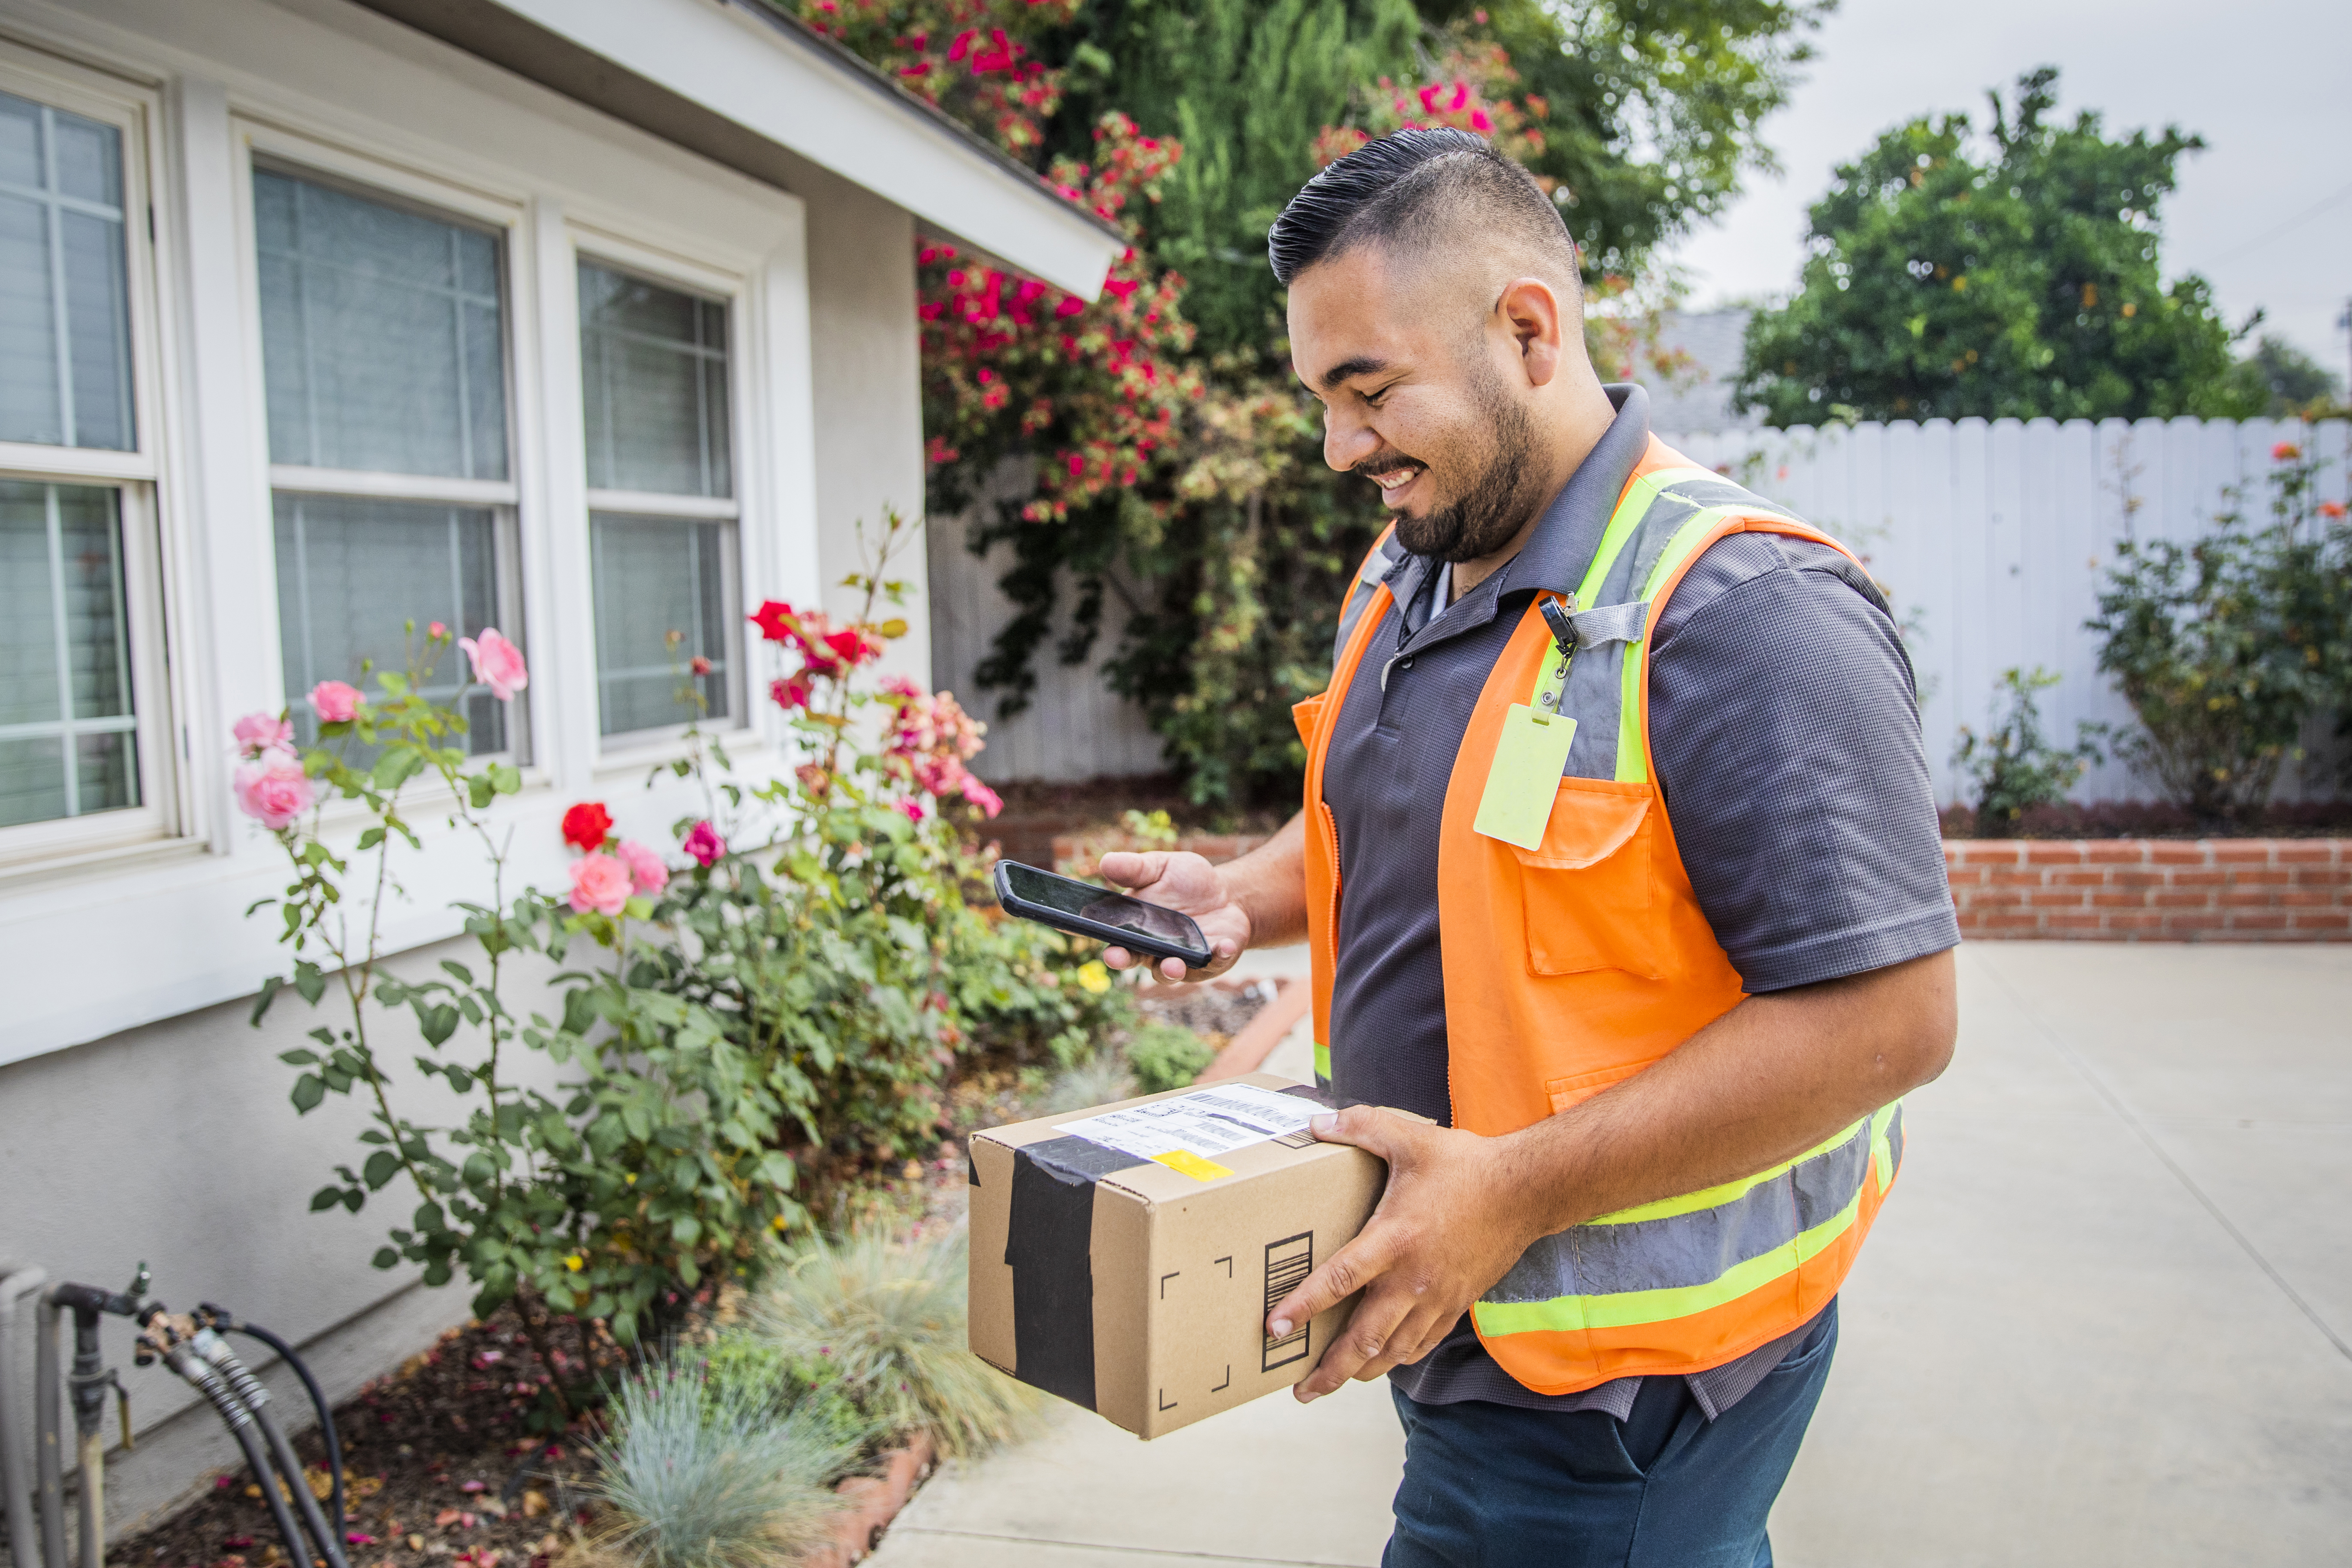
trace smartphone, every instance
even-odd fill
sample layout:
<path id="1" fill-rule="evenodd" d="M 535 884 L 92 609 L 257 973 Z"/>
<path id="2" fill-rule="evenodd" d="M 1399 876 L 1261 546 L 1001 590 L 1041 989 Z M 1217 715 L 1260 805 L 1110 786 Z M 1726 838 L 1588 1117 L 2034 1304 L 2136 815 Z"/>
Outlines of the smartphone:
<path id="1" fill-rule="evenodd" d="M 994 869 L 994 887 L 1001 905 L 1007 912 L 1064 931 L 1093 938 L 1156 958 L 1178 958 L 1195 970 L 1209 965 L 1213 955 L 1198 925 L 1186 914 L 1113 890 L 1016 862 L 1000 860 Z"/>

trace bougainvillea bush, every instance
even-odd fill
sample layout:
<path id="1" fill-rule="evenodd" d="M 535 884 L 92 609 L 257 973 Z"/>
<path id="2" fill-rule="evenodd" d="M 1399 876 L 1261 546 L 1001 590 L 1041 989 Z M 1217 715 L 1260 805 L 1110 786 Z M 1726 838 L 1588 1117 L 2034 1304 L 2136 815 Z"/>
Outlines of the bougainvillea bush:
<path id="1" fill-rule="evenodd" d="M 403 1191 L 377 1266 L 420 1265 L 429 1284 L 467 1276 L 478 1316 L 511 1298 L 608 1321 L 624 1342 L 635 1339 L 676 1288 L 755 1265 L 764 1238 L 807 1224 L 847 1181 L 937 1143 L 944 1085 L 960 1051 L 1073 1060 L 1127 1003 L 1123 993 L 1064 981 L 1069 945 L 1053 932 L 990 920 L 965 901 L 979 869 L 966 830 L 999 803 L 968 767 L 982 735 L 952 699 L 872 669 L 904 621 L 873 612 L 901 591 L 880 574 L 908 531 L 893 518 L 860 615 L 837 626 L 822 614 L 772 601 L 754 617 L 782 666 L 770 694 L 791 713 L 798 765 L 767 783 L 740 783 L 720 741 L 692 723 L 674 771 L 699 785 L 704 808 L 675 824 L 674 847 L 618 837 L 606 802 L 578 802 L 562 816 L 569 885 L 555 894 L 509 884 L 513 828 L 493 817 L 521 780 L 511 765 L 467 757 L 462 689 L 444 703 L 420 695 L 453 640 L 438 624 L 426 629 L 404 671 L 366 671 L 371 689 L 329 681 L 310 695 L 322 718 L 318 746 L 297 753 L 285 715 L 251 714 L 236 725 L 239 805 L 286 848 L 294 878 L 276 900 L 293 968 L 264 983 L 254 1023 L 289 989 L 328 1015 L 307 1047 L 287 1052 L 299 1112 L 352 1095 L 368 1109 L 362 1152 L 311 1204 L 359 1212 L 374 1194 Z M 482 864 L 478 898 L 457 906 L 476 952 L 421 976 L 388 963 L 383 927 L 413 858 L 472 853 Z M 529 680 L 519 649 L 488 631 L 464 647 L 478 681 L 507 699 Z M 407 1013 L 426 1050 L 400 1064 L 383 1046 L 387 1009 Z M 389 1091 L 412 1068 L 455 1097 L 437 1116 L 417 1089 Z M 681 719 L 696 718 L 692 671 L 680 669 Z M 517 1071 L 524 1053 L 543 1056 L 557 1070 Z M 452 831 L 427 841 L 417 827 L 437 816 Z M 331 802 L 364 823 L 321 822 Z"/>

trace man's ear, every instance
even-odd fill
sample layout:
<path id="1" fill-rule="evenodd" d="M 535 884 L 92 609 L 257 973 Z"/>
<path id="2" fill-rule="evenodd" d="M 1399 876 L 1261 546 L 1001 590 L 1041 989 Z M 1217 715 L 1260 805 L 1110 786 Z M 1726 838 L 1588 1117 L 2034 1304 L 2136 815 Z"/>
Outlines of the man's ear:
<path id="1" fill-rule="evenodd" d="M 1562 373 L 1570 350 L 1565 333 L 1580 330 L 1580 322 L 1575 321 L 1553 285 L 1532 276 L 1514 279 L 1504 286 L 1496 309 L 1518 351 L 1522 367 L 1531 386 L 1546 386 Z"/>

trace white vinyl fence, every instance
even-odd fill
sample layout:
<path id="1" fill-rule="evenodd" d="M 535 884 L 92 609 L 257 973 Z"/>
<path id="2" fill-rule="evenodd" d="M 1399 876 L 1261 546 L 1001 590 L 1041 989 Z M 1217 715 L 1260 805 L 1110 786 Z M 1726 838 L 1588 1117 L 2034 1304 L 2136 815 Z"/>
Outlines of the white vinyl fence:
<path id="1" fill-rule="evenodd" d="M 1667 443 L 1703 465 L 1718 468 L 1855 548 L 1891 593 L 1919 675 L 1927 755 L 1941 802 L 1960 797 L 1949 758 L 1959 725 L 1984 726 L 1996 679 L 2009 667 L 2046 667 L 2063 679 L 2040 700 L 2049 733 L 2070 742 L 2080 721 L 2129 722 L 2129 711 L 2097 669 L 2098 637 L 2084 630 L 2118 539 L 2195 538 L 2228 509 L 2266 518 L 2273 446 L 2293 440 L 2326 460 L 2321 494 L 2344 500 L 2352 457 L 2352 425 L 2260 421 L 1966 421 L 1663 435 Z M 1066 780 L 1152 772 L 1160 765 L 1158 742 L 1134 710 L 1108 694 L 1093 668 L 1062 668 L 1046 657 L 1034 708 L 993 730 L 980 770 L 992 780 Z M 1003 564 L 977 561 L 962 549 L 961 528 L 950 519 L 932 540 L 934 653 L 942 684 L 974 693 L 970 673 L 1011 611 L 992 586 Z M 2074 793 L 2082 800 L 2149 799 L 2150 786 L 2113 763 L 2090 771 Z M 2317 767 L 2282 773 L 2280 798 L 2328 793 Z M 1116 604 L 1101 647 L 1116 646 Z"/>

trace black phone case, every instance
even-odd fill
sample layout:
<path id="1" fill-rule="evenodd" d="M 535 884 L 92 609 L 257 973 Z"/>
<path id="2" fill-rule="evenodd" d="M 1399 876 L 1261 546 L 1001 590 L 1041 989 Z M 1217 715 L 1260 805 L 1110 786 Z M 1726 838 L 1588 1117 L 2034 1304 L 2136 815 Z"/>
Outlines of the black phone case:
<path id="1" fill-rule="evenodd" d="M 1207 967 L 1214 955 L 1206 944 L 1188 950 L 1104 922 L 1097 921 L 1043 906 L 1024 899 L 1012 891 L 1006 872 L 1010 862 L 999 861 L 993 875 L 994 890 L 1001 905 L 1008 913 L 1061 931 L 1095 939 L 1158 958 L 1178 958 L 1193 969 Z M 1052 876 L 1039 868 L 1027 867 Z"/>

